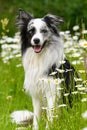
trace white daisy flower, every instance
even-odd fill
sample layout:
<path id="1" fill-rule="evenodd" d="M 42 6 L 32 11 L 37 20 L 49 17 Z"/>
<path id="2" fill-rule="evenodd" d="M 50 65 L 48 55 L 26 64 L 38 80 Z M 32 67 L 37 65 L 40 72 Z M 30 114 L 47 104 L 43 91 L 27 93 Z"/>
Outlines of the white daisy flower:
<path id="1" fill-rule="evenodd" d="M 68 105 L 64 104 L 61 104 L 57 107 L 61 108 L 62 107 L 66 107 Z"/>
<path id="2" fill-rule="evenodd" d="M 81 98 L 83 99 L 80 101 L 85 102 L 87 101 L 87 98 Z"/>
<path id="3" fill-rule="evenodd" d="M 81 130 L 87 130 L 87 127 L 86 127 Z"/>
<path id="4" fill-rule="evenodd" d="M 79 30 L 79 26 L 77 25 L 76 24 L 73 28 L 74 32 L 75 31 Z"/>
<path id="5" fill-rule="evenodd" d="M 85 119 L 87 119 L 87 112 L 86 110 L 83 114 L 82 112 L 82 117 Z"/>

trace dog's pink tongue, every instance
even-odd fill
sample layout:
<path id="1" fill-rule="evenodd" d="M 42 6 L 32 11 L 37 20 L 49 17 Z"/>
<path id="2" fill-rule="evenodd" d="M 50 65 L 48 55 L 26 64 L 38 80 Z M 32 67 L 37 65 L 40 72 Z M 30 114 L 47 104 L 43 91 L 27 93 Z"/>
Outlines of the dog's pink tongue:
<path id="1" fill-rule="evenodd" d="M 38 53 L 41 51 L 42 47 L 37 45 L 38 46 L 34 46 L 34 50 L 37 54 Z"/>

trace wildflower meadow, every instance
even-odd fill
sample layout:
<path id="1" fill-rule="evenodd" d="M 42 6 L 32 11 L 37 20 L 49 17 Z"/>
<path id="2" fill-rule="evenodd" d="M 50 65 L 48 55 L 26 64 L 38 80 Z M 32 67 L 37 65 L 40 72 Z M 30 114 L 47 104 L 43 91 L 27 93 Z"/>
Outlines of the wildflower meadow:
<path id="1" fill-rule="evenodd" d="M 32 108 L 32 104 L 31 97 L 27 96 L 23 90 L 24 72 L 22 65 L 21 57 L 20 44 L 21 46 L 20 40 L 20 36 L 19 32 L 15 33 L 14 37 L 8 37 L 7 34 L 10 31 L 7 27 L 9 21 L 8 19 L 4 19 L 0 21 L 2 25 L 2 30 L 0 42 L 0 130 L 31 130 L 31 126 L 21 126 L 11 122 L 10 114 L 14 111 L 17 110 L 28 110 L 33 111 Z M 64 41 L 64 49 L 66 56 L 70 61 L 71 63 L 75 68 L 79 76 L 79 78 L 75 78 L 75 80 L 78 84 L 75 86 L 77 89 L 71 93 L 74 101 L 72 108 L 69 105 L 67 99 L 69 93 L 64 93 L 64 97 L 66 98 L 66 104 L 62 103 L 62 99 L 55 111 L 54 121 L 53 124 L 50 124 L 50 130 L 87 130 L 87 31 L 83 22 L 81 26 L 75 25 L 72 29 L 72 30 L 61 31 L 60 34 Z M 44 130 L 44 128 L 46 120 L 44 113 L 43 112 L 42 119 L 40 124 L 40 130 Z M 57 84 L 58 82 L 56 79 L 55 83 Z M 62 74 L 63 72 L 64 71 L 59 70 L 57 71 L 61 71 Z M 63 91 L 61 88 L 59 92 Z M 60 85 L 61 83 L 63 81 L 60 81 Z M 47 109 L 45 108 L 44 108 L 42 109 Z"/>

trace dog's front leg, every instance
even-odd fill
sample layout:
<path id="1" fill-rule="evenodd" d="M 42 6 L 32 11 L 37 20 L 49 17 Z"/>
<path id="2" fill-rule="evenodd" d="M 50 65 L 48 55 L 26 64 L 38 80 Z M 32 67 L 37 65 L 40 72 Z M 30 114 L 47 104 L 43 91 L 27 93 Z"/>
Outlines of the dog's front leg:
<path id="1" fill-rule="evenodd" d="M 47 97 L 47 117 L 48 121 L 46 125 L 46 128 L 49 128 L 48 122 L 51 122 L 52 124 L 53 120 L 54 111 L 55 103 L 55 95 L 50 95 L 53 93 L 49 94 L 48 92 Z"/>
<path id="2" fill-rule="evenodd" d="M 33 99 L 33 105 L 34 113 L 33 126 L 33 130 L 38 130 L 38 122 L 40 121 L 41 107 L 41 102 L 39 98 L 35 97 Z"/>

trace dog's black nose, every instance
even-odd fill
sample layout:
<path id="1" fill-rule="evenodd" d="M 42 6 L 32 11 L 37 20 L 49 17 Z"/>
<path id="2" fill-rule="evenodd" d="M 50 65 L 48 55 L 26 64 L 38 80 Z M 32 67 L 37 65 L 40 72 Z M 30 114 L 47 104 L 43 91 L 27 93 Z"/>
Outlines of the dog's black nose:
<path id="1" fill-rule="evenodd" d="M 35 44 L 39 44 L 40 40 L 41 39 L 36 38 L 33 40 Z"/>

